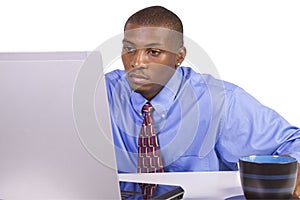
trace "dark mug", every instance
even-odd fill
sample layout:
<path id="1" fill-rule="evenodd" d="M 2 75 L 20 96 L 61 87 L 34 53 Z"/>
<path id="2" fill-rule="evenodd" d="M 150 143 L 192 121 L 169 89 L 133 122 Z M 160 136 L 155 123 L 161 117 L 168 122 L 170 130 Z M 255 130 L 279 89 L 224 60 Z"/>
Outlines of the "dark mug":
<path id="1" fill-rule="evenodd" d="M 292 157 L 285 156 L 271 155 L 252 155 L 239 158 L 239 169 L 241 182 L 244 194 L 246 199 L 291 199 L 296 184 L 298 163 L 296 159 Z"/>

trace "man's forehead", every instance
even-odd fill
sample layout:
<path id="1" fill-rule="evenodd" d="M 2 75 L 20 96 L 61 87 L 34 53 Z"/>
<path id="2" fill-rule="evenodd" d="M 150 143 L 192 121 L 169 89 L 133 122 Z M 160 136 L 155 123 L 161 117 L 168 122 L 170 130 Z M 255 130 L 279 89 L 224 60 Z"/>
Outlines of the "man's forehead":
<path id="1" fill-rule="evenodd" d="M 165 28 L 159 27 L 141 27 L 143 28 L 127 29 L 124 32 L 124 38 L 123 43 L 126 44 L 130 44 L 138 46 L 147 47 L 163 47 L 173 49 L 176 45 L 178 49 L 178 43 L 180 43 L 182 36 L 182 34 L 176 31 Z"/>
<path id="2" fill-rule="evenodd" d="M 172 37 L 176 37 L 182 38 L 182 33 L 166 28 L 162 27 L 146 27 L 140 26 L 137 28 L 126 28 L 124 32 L 125 37 L 141 36 L 145 35 L 155 37 L 168 37 L 166 38 Z"/>

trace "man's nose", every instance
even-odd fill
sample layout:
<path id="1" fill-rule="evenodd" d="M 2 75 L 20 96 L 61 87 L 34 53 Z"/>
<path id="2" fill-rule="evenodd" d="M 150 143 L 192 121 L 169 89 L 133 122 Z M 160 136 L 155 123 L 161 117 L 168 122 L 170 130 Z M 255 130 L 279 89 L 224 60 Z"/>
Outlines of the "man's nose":
<path id="1" fill-rule="evenodd" d="M 132 59 L 132 60 L 131 64 L 133 68 L 134 66 L 134 68 L 144 66 L 145 62 L 145 52 L 141 49 L 138 50 L 137 49 Z"/>

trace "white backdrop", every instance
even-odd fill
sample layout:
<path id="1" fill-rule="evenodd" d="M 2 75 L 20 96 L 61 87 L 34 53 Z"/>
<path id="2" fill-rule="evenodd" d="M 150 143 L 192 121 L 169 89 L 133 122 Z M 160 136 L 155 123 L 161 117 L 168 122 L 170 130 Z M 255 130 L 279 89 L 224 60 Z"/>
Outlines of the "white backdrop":
<path id="1" fill-rule="evenodd" d="M 300 126 L 300 80 L 298 70 L 300 66 L 300 0 L 254 0 L 250 1 L 234 0 L 219 1 L 213 0 L 208 1 L 156 0 L 113 0 L 105 1 L 95 0 L 69 1 L 65 0 L 39 1 L 30 0 L 22 1 L 11 0 L 0 3 L 0 52 L 39 51 L 80 51 L 93 50 L 103 42 L 122 32 L 125 20 L 134 12 L 144 7 L 152 5 L 163 5 L 177 13 L 184 23 L 185 35 L 199 44 L 211 58 L 217 68 L 222 79 L 235 83 L 245 89 L 263 103 L 276 110 L 294 125 Z"/>

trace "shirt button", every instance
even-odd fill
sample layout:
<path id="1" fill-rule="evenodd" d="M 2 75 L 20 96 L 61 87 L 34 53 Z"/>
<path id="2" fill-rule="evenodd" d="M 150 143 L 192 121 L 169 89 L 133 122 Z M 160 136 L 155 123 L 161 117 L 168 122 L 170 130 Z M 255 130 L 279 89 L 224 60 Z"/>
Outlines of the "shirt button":
<path id="1" fill-rule="evenodd" d="M 161 117 L 164 118 L 166 117 L 165 114 L 162 114 Z"/>

